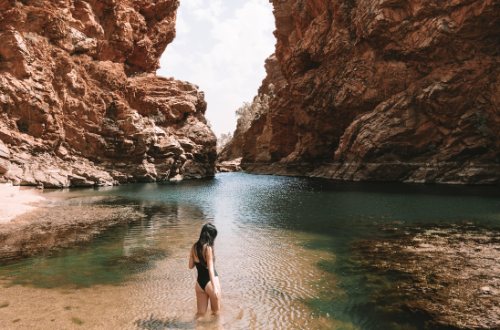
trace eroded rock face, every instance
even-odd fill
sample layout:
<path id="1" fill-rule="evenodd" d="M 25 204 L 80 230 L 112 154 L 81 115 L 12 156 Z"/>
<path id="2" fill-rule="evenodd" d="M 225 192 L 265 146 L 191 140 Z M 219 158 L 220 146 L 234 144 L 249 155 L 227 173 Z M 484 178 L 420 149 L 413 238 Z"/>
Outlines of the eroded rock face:
<path id="1" fill-rule="evenodd" d="M 149 1 L 145 0 L 112 1 L 106 0 L 16 1 L 0 1 L 0 108 L 0 178 L 21 184 L 51 187 L 105 185 L 137 181 L 161 181 L 174 177 L 196 178 L 214 175 L 215 137 L 206 124 L 204 94 L 193 84 L 155 76 L 160 56 L 175 36 L 175 18 L 178 0 Z"/>
<path id="2" fill-rule="evenodd" d="M 265 64 L 267 75 L 259 89 L 258 93 L 250 104 L 246 104 L 237 111 L 238 117 L 237 126 L 232 138 L 224 147 L 218 155 L 218 161 L 221 163 L 241 159 L 244 153 L 243 149 L 246 142 L 252 143 L 262 138 L 262 136 L 249 135 L 248 133 L 253 124 L 262 116 L 269 112 L 269 103 L 277 96 L 279 91 L 286 86 L 286 81 L 281 73 L 278 62 L 275 55 L 272 55 L 266 59 Z M 270 143 L 265 143 L 262 146 L 266 149 Z M 251 146 L 254 148 L 260 146 L 258 143 L 257 146 Z M 264 153 L 268 151 L 265 149 Z M 259 152 L 258 148 L 256 151 Z"/>
<path id="3" fill-rule="evenodd" d="M 316 176 L 346 180 L 387 180 L 417 182 L 469 183 L 500 183 L 500 110 L 499 22 L 500 2 L 491 0 L 428 1 L 342 0 L 274 0 L 277 42 L 276 51 L 277 64 L 286 82 L 269 104 L 269 112 L 256 119 L 243 137 L 243 167 L 248 171 Z M 269 77 L 277 75 L 268 70 Z M 272 83 L 266 78 L 264 85 Z"/>
<path id="4" fill-rule="evenodd" d="M 241 158 L 237 158 L 232 160 L 227 161 L 223 161 L 219 162 L 216 164 L 216 168 L 218 172 L 237 172 L 241 171 Z"/>

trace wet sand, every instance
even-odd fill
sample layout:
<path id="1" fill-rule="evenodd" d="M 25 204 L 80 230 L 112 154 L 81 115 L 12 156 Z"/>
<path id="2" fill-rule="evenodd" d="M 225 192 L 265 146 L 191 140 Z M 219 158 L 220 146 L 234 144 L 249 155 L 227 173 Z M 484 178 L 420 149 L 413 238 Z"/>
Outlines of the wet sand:
<path id="1" fill-rule="evenodd" d="M 47 253 L 62 248 L 70 247 L 77 244 L 91 241 L 98 234 L 118 224 L 133 222 L 143 219 L 144 215 L 130 207 L 116 207 L 99 205 L 93 206 L 65 205 L 40 206 L 35 210 L 21 215 L 7 223 L 0 225 L 0 259 L 4 261 L 18 259 L 36 255 L 42 253 Z"/>
<path id="2" fill-rule="evenodd" d="M 0 184 L 0 225 L 11 221 L 18 216 L 34 210 L 46 200 L 37 189 L 15 186 L 10 185 L 12 184 Z"/>
<path id="3" fill-rule="evenodd" d="M 342 325 L 346 329 L 355 329 L 355 327 L 314 313 L 306 304 L 307 300 L 318 295 L 323 290 L 318 281 L 332 276 L 314 266 L 317 260 L 329 260 L 334 257 L 328 252 L 304 249 L 302 243 L 311 238 L 284 231 L 264 230 L 244 245 L 239 235 L 226 236 L 216 248 L 216 266 L 221 278 L 223 302 L 221 315 L 217 318 L 210 316 L 195 321 L 196 304 L 194 290 L 196 272 L 187 268 L 187 254 L 193 238 L 186 235 L 192 225 L 192 230 L 199 228 L 197 224 L 185 224 L 178 227 L 170 228 L 156 248 L 165 251 L 167 257 L 157 261 L 151 269 L 131 276 L 128 280 L 114 285 L 96 285 L 89 287 L 64 286 L 48 289 L 27 284 L 20 286 L 6 280 L 0 281 L 0 316 L 6 329 L 47 329 L 51 328 L 78 329 L 101 329 L 105 328 L 128 329 L 288 329 L 296 328 L 327 329 Z M 131 238 L 124 241 L 124 248 L 132 248 L 136 242 Z"/>

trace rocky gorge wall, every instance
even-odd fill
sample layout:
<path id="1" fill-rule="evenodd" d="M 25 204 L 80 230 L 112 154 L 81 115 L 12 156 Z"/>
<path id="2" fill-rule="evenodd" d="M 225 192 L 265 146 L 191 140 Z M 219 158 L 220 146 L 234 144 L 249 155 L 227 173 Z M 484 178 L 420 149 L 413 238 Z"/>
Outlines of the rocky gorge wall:
<path id="1" fill-rule="evenodd" d="M 206 105 L 203 93 L 193 84 L 155 75 L 160 56 L 175 36 L 175 20 L 179 0 L 55 0 L 0 0 L 0 180 L 23 185 L 39 185 L 55 187 L 106 185 L 139 181 L 145 182 L 187 178 L 199 178 L 214 175 L 215 136 L 207 125 L 204 116 Z"/>
<path id="2" fill-rule="evenodd" d="M 500 180 L 500 69 L 499 64 L 500 2 L 496 0 L 449 0 L 441 1 L 419 0 L 273 0 L 277 42 L 274 61 L 267 64 L 268 75 L 261 89 L 272 84 L 275 94 L 269 99 L 269 111 L 256 117 L 248 130 L 234 137 L 241 145 L 243 168 L 250 172 L 314 176 L 345 180 L 372 180 L 418 182 L 499 184 Z"/>

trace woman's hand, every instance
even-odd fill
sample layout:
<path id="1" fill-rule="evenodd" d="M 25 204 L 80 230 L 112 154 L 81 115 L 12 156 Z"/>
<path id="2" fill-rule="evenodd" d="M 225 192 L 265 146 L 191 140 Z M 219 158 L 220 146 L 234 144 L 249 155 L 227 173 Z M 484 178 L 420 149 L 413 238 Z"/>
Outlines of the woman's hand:
<path id="1" fill-rule="evenodd" d="M 213 283 L 214 294 L 219 298 L 220 298 L 220 291 L 219 284 L 217 283 Z"/>
<path id="2" fill-rule="evenodd" d="M 194 266 L 193 248 L 192 247 L 190 251 L 189 262 L 189 266 L 188 264 L 189 269 L 192 269 Z"/>

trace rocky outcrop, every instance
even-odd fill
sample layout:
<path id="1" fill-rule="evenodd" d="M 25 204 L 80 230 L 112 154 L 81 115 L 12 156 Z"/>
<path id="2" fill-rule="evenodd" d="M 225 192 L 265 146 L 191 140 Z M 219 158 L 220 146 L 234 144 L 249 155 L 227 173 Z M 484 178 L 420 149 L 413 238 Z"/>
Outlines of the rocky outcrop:
<path id="1" fill-rule="evenodd" d="M 231 161 L 242 158 L 243 154 L 243 149 L 246 139 L 254 138 L 247 134 L 253 122 L 257 121 L 261 116 L 266 115 L 269 111 L 269 104 L 270 100 L 274 99 L 278 92 L 286 86 L 286 82 L 281 73 L 276 57 L 272 55 L 264 61 L 267 75 L 252 102 L 243 104 L 236 112 L 238 117 L 236 129 L 230 141 L 226 143 L 222 150 L 218 154 L 218 159 L 219 163 Z"/>
<path id="2" fill-rule="evenodd" d="M 419 182 L 499 184 L 500 180 L 500 77 L 498 36 L 500 32 L 500 2 L 492 0 L 427 1 L 345 0 L 277 0 L 273 1 L 276 20 L 276 60 L 286 85 L 269 101 L 269 111 L 256 118 L 240 140 L 244 170 L 255 172 L 315 176 L 345 180 L 381 180 Z M 269 85 L 271 79 L 267 79 L 263 85 Z"/>
<path id="3" fill-rule="evenodd" d="M 215 137 L 206 124 L 204 95 L 194 84 L 155 76 L 161 54 L 175 35 L 175 18 L 178 0 L 129 0 L 125 1 L 101 0 L 20 1 L 0 1 L 0 133 L 0 178 L 4 181 L 10 180 L 17 184 L 53 187 L 105 185 L 139 181 L 161 181 L 173 178 L 199 178 L 214 175 Z"/>
<path id="4" fill-rule="evenodd" d="M 57 205 L 57 207 L 43 207 L 29 213 L 19 216 L 15 220 L 0 226 L 0 259 L 4 262 L 15 260 L 58 250 L 89 242 L 101 233 L 115 226 L 144 220 L 147 216 L 132 207 L 98 205 L 90 206 L 84 205 Z"/>
<path id="5" fill-rule="evenodd" d="M 216 168 L 217 172 L 238 172 L 242 170 L 241 167 L 241 158 L 236 158 L 236 159 L 225 161 L 221 161 L 216 163 Z"/>
<path id="6" fill-rule="evenodd" d="M 477 329 L 498 329 L 500 325 L 500 307 L 497 302 L 500 291 L 500 268 L 497 261 L 500 256 L 499 236 L 498 232 L 469 225 L 438 226 L 430 226 L 403 228 L 388 227 L 386 238 L 373 241 L 369 240 L 356 243 L 353 247 L 358 263 L 369 270 L 373 277 L 365 282 L 366 286 L 372 288 L 371 297 L 375 304 L 385 305 L 392 310 L 406 310 L 430 318 L 428 328 Z M 379 285 L 388 274 L 392 274 L 389 285 Z"/>

